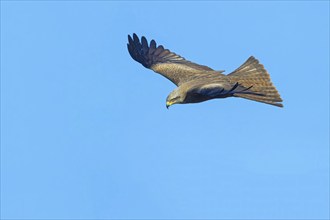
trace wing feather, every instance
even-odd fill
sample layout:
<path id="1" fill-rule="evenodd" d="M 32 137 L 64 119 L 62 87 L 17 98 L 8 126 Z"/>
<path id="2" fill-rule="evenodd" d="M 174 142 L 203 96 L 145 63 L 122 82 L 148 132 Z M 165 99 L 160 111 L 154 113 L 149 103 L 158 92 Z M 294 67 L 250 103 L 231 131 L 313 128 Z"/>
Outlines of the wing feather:
<path id="1" fill-rule="evenodd" d="M 178 85 L 204 75 L 206 74 L 208 75 L 212 74 L 217 75 L 222 74 L 206 66 L 197 64 L 189 61 L 165 48 L 161 45 L 157 46 L 156 42 L 152 39 L 149 46 L 147 40 L 143 35 L 141 38 L 141 42 L 138 37 L 134 32 L 133 38 L 128 34 L 128 43 L 127 45 L 129 53 L 134 60 L 140 63 L 145 67 L 151 69 L 167 78 L 175 84 Z"/>

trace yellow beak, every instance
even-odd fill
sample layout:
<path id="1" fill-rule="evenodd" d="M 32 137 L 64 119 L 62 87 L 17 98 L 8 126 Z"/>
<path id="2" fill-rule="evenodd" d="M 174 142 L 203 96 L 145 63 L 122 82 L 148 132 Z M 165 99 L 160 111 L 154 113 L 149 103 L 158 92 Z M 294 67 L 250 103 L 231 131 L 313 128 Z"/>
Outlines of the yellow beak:
<path id="1" fill-rule="evenodd" d="M 168 109 L 173 103 L 174 102 L 167 101 L 166 104 L 166 108 Z"/>

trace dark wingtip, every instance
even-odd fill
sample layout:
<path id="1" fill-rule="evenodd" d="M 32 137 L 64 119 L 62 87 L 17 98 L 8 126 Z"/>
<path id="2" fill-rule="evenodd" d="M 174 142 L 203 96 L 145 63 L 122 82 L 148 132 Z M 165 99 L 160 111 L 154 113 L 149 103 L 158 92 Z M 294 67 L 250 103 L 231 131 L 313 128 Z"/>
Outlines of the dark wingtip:
<path id="1" fill-rule="evenodd" d="M 145 67 L 148 68 L 150 67 L 152 63 L 152 59 L 148 56 L 150 56 L 149 52 L 149 48 L 147 40 L 143 35 L 141 39 L 141 41 L 135 32 L 132 36 L 128 35 L 128 49 L 129 53 L 134 60 L 140 63 Z"/>
<path id="2" fill-rule="evenodd" d="M 152 39 L 150 42 L 150 47 L 154 48 L 155 49 L 157 45 L 156 44 L 155 40 Z"/>
<path id="3" fill-rule="evenodd" d="M 143 52 L 147 52 L 149 49 L 148 43 L 147 39 L 143 36 L 142 35 L 141 41 L 142 49 L 145 51 Z"/>
<path id="4" fill-rule="evenodd" d="M 135 43 L 140 43 L 140 41 L 138 37 L 134 32 L 133 35 L 133 39 Z"/>

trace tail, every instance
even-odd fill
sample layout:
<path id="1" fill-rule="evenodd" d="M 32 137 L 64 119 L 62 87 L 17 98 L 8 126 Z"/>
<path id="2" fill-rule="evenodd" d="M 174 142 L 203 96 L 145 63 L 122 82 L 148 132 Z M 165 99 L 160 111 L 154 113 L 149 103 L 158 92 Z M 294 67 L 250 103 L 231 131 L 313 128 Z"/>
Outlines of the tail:
<path id="1" fill-rule="evenodd" d="M 227 75 L 229 80 L 233 83 L 238 83 L 244 87 L 249 88 L 250 93 L 235 93 L 234 96 L 248 99 L 280 107 L 283 107 L 282 100 L 278 92 L 275 87 L 272 83 L 269 75 L 262 64 L 260 64 L 258 60 L 251 56 L 248 60 L 237 69 L 233 72 Z"/>

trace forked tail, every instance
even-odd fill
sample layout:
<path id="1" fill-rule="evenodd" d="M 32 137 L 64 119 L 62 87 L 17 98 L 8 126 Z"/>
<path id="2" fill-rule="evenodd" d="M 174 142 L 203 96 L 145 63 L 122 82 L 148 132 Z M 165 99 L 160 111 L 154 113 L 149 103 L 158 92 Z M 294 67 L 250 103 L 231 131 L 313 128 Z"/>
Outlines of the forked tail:
<path id="1" fill-rule="evenodd" d="M 269 75 L 262 64 L 260 64 L 258 60 L 251 56 L 248 60 L 237 69 L 231 73 L 227 75 L 229 79 L 232 83 L 238 83 L 243 86 L 247 88 L 252 87 L 248 90 L 252 93 L 235 93 L 234 96 L 248 99 L 280 107 L 283 107 L 282 100 L 278 92 L 275 87 L 272 83 Z"/>

